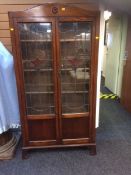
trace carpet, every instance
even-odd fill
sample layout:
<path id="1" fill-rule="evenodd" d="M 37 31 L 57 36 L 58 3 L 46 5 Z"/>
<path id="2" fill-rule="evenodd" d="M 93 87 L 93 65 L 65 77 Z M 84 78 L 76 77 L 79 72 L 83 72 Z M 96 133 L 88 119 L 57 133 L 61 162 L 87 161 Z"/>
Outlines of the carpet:
<path id="1" fill-rule="evenodd" d="M 29 159 L 25 160 L 21 160 L 21 152 L 20 145 L 17 151 L 15 158 L 9 161 L 0 161 L 0 175 L 130 175 L 131 173 L 131 114 L 127 113 L 122 107 L 118 101 L 114 100 L 101 100 L 100 109 L 100 126 L 97 130 L 97 156 L 90 156 L 87 148 L 75 148 L 47 150 L 37 150 L 29 152 Z"/>

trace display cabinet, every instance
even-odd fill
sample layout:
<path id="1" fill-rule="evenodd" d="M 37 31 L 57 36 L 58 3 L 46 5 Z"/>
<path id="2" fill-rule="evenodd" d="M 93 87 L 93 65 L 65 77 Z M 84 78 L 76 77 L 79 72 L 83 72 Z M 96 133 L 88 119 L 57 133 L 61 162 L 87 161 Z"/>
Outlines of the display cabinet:
<path id="1" fill-rule="evenodd" d="M 95 131 L 96 90 L 97 66 L 99 23 L 99 11 L 89 11 L 67 5 L 57 4 L 45 4 L 19 12 L 9 12 L 10 26 L 12 41 L 16 75 L 21 119 L 23 143 L 22 151 L 25 158 L 28 149 L 41 148 L 67 147 L 80 146 L 88 146 L 91 154 L 96 154 Z"/>

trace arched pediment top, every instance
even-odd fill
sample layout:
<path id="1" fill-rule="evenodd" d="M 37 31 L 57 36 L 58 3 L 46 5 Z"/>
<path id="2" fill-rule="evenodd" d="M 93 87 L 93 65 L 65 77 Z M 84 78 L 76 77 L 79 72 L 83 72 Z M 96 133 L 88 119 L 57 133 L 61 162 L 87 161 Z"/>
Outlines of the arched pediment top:
<path id="1" fill-rule="evenodd" d="M 64 17 L 69 16 L 67 17 L 72 16 L 77 16 L 75 17 L 82 16 L 96 16 L 99 12 L 99 10 L 95 10 L 93 9 L 93 5 L 89 4 L 89 6 L 87 3 L 87 9 L 83 9 L 72 5 L 51 3 L 47 3 L 49 4 L 44 4 L 32 7 L 32 8 L 24 10 L 25 11 L 9 12 L 10 15 L 16 17 L 20 17 L 37 16 L 35 17 L 40 16 L 46 16 L 44 17 L 53 16 L 66 16 Z"/>

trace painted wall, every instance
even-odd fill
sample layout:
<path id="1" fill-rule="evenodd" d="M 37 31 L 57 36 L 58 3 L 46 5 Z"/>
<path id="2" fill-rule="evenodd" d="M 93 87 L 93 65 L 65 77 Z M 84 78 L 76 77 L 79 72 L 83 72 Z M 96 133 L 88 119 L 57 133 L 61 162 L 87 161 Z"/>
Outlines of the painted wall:
<path id="1" fill-rule="evenodd" d="M 101 68 L 102 72 L 102 76 L 105 77 L 106 71 L 106 65 L 107 51 L 107 46 L 104 46 L 103 56 L 102 65 L 102 70 Z"/>

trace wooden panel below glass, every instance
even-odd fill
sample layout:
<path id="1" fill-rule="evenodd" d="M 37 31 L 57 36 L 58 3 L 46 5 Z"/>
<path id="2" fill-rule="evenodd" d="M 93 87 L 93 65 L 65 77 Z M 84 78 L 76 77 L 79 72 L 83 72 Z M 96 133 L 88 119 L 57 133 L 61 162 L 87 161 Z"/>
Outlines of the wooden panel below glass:
<path id="1" fill-rule="evenodd" d="M 29 141 L 41 141 L 56 140 L 56 119 L 46 119 L 44 120 L 32 120 L 28 121 L 28 129 L 29 137 Z"/>
<path id="2" fill-rule="evenodd" d="M 62 138 L 65 139 L 76 139 L 85 138 L 89 138 L 89 118 L 87 117 L 81 117 L 79 118 L 62 118 Z"/>

